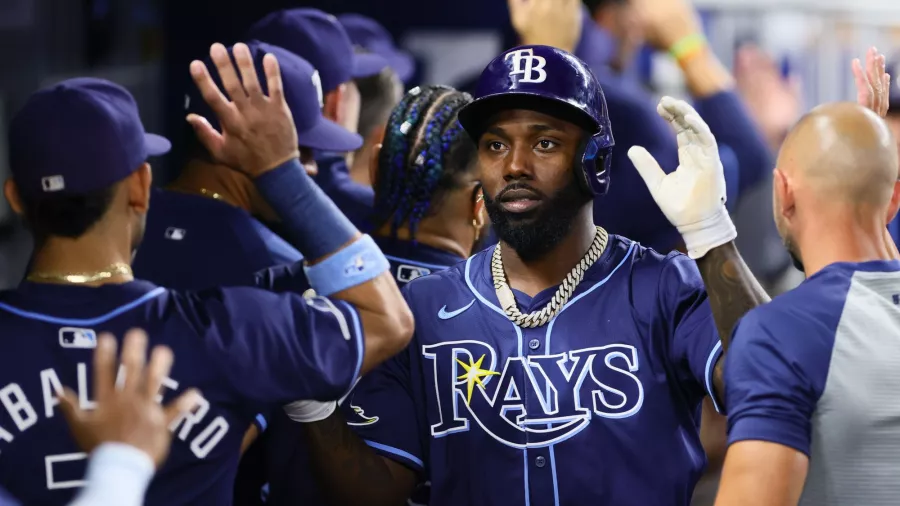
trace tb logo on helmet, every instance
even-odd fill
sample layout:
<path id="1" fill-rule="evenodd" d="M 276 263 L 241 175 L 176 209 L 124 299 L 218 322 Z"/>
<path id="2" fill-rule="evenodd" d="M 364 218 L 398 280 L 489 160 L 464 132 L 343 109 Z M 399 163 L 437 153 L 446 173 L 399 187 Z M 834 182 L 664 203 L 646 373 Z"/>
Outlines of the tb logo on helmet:
<path id="1" fill-rule="evenodd" d="M 540 56 L 535 56 L 532 48 L 510 51 L 504 58 L 508 60 L 512 57 L 514 67 L 512 72 L 510 72 L 509 76 L 523 75 L 517 82 L 534 83 L 541 83 L 545 81 L 547 77 L 547 73 L 544 69 L 546 63 L 546 59 Z"/>

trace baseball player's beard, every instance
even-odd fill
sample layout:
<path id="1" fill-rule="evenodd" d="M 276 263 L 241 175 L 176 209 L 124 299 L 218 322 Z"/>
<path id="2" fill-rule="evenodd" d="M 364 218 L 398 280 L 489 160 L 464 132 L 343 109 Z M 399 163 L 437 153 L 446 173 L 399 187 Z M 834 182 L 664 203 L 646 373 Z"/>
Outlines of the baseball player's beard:
<path id="1" fill-rule="evenodd" d="M 485 194 L 483 200 L 497 237 L 512 248 L 524 262 L 539 260 L 549 253 L 569 234 L 576 216 L 591 199 L 578 185 L 573 176 L 567 185 L 554 194 L 545 197 L 538 208 L 525 213 L 514 213 L 506 211 L 498 201 Z"/>

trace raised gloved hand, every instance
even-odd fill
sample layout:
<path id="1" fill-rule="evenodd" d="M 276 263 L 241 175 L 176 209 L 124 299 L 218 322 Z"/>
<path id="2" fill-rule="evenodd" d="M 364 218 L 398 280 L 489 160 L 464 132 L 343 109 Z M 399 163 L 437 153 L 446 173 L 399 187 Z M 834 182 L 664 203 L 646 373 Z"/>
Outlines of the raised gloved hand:
<path id="1" fill-rule="evenodd" d="M 337 401 L 322 402 L 310 400 L 293 401 L 283 407 L 284 411 L 291 420 L 301 423 L 310 423 L 320 421 L 329 417 L 335 410 L 337 406 Z"/>
<path id="2" fill-rule="evenodd" d="M 668 219 L 682 235 L 690 257 L 696 259 L 703 257 L 709 250 L 734 240 L 737 233 L 725 207 L 726 197 L 725 179 L 716 141 L 708 126 L 687 102 L 669 97 L 662 97 L 656 111 L 675 129 L 679 151 L 679 168 L 667 175 L 648 151 L 644 147 L 634 146 L 628 151 L 628 155 L 640 174 L 657 204 Z"/>

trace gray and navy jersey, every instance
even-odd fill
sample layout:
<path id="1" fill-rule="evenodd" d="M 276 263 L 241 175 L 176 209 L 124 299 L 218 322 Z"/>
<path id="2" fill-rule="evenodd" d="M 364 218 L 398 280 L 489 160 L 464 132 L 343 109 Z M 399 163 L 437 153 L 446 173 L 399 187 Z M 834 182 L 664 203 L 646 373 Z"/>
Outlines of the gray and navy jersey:
<path id="1" fill-rule="evenodd" d="M 876 261 L 861 263 L 835 263 L 814 274 L 799 287 L 746 314 L 735 331 L 725 366 L 729 443 L 752 439 L 773 442 L 801 451 L 810 458 L 808 475 L 800 505 L 851 506 L 867 504 L 896 504 L 900 495 L 900 395 L 900 261 Z"/>

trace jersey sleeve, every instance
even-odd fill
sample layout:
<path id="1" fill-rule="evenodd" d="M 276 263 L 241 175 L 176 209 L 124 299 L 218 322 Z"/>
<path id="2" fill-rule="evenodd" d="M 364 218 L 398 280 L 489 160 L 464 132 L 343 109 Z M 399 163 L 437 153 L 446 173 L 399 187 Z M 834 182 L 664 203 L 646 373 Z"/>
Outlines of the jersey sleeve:
<path id="1" fill-rule="evenodd" d="M 423 444 L 420 437 L 418 421 L 422 415 L 417 408 L 411 387 L 413 383 L 410 361 L 412 357 L 409 349 L 415 349 L 415 344 L 411 343 L 409 348 L 381 364 L 361 379 L 341 408 L 350 426 L 364 441 L 378 453 L 412 469 L 421 474 L 425 472 Z M 409 284 L 402 291 L 409 302 Z"/>
<path id="2" fill-rule="evenodd" d="M 713 317 L 705 288 L 695 262 L 685 255 L 678 253 L 672 253 L 666 257 L 660 278 L 659 293 L 663 315 L 667 322 L 668 329 L 670 357 L 674 363 L 681 381 L 691 383 L 699 387 L 710 396 L 717 410 L 722 410 L 716 397 L 712 379 L 715 366 L 722 353 L 721 344 Z"/>
<path id="3" fill-rule="evenodd" d="M 772 442 L 790 447 L 809 455 L 811 436 L 811 418 L 824 388 L 830 354 L 827 350 L 818 350 L 808 346 L 803 333 L 792 329 L 790 324 L 770 311 L 763 319 L 758 309 L 746 314 L 735 330 L 725 363 L 725 400 L 728 417 L 728 444 L 746 440 L 758 440 Z"/>
<path id="4" fill-rule="evenodd" d="M 248 286 L 254 286 L 269 291 L 279 293 L 289 292 L 298 294 L 302 294 L 311 288 L 303 270 L 303 264 L 301 260 L 293 263 L 275 266 L 260 271 L 256 273 Z"/>
<path id="5" fill-rule="evenodd" d="M 302 399 L 326 401 L 340 398 L 347 393 L 359 375 L 364 353 L 364 339 L 359 315 L 354 307 L 343 301 L 319 297 L 306 297 L 293 293 L 276 294 L 253 288 L 222 288 L 187 294 L 177 303 L 177 309 L 199 337 L 200 349 L 196 359 L 216 369 L 225 386 L 242 398 L 266 404 L 289 402 Z"/>

